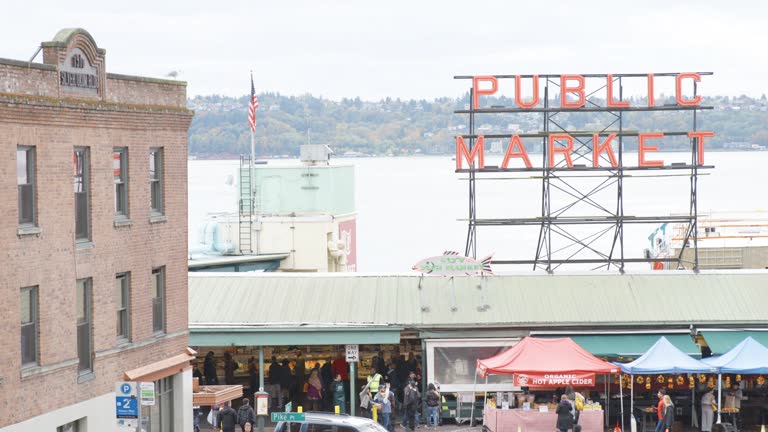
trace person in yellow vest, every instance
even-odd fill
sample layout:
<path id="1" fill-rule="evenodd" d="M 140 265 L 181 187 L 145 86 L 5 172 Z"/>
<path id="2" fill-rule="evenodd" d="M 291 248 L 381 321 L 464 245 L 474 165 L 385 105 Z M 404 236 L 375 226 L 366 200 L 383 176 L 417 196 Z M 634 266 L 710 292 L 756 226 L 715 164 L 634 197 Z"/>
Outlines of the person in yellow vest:
<path id="1" fill-rule="evenodd" d="M 371 374 L 367 378 L 367 382 L 369 385 L 369 390 L 372 395 L 376 395 L 379 390 L 380 383 L 382 379 L 382 375 L 377 372 L 375 365 L 371 369 Z"/>

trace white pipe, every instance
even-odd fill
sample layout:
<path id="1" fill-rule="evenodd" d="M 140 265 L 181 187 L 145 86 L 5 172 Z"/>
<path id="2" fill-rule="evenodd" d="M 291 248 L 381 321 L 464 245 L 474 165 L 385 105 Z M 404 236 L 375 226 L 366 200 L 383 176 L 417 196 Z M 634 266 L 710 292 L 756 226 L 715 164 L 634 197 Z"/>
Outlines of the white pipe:
<path id="1" fill-rule="evenodd" d="M 722 377 L 720 373 L 718 375 L 718 408 L 717 423 L 719 424 L 721 423 L 722 401 L 722 385 L 721 381 Z"/>

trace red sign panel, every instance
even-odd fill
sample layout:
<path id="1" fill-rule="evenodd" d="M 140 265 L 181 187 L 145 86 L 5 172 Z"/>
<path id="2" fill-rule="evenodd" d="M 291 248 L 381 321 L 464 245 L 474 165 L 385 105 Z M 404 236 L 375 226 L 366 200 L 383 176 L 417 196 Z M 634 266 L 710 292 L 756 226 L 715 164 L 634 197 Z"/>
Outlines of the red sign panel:
<path id="1" fill-rule="evenodd" d="M 575 374 L 563 373 L 555 373 L 553 374 L 514 374 L 514 385 L 522 387 L 563 387 L 568 386 L 587 387 L 591 387 L 595 386 L 595 373 L 579 373 Z"/>
<path id="2" fill-rule="evenodd" d="M 339 222 L 339 238 L 344 244 L 344 252 L 346 256 L 346 263 L 347 271 L 353 272 L 357 271 L 356 264 L 356 222 L 355 218 L 350 220 Z"/>

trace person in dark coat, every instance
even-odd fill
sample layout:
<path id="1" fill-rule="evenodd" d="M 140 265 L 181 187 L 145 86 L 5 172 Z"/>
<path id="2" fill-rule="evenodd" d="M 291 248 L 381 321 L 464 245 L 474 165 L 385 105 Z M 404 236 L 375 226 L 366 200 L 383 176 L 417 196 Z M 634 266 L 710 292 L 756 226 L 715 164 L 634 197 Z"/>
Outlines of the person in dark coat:
<path id="1" fill-rule="evenodd" d="M 204 362 L 203 372 L 207 385 L 219 385 L 216 369 L 216 364 L 213 351 L 209 351 L 206 355 Z"/>
<path id="2" fill-rule="evenodd" d="M 675 415 L 675 408 L 670 396 L 668 395 L 664 395 L 664 413 L 663 420 L 664 428 L 665 432 L 671 432 L 673 427 Z"/>
<path id="3" fill-rule="evenodd" d="M 332 411 L 332 395 L 330 389 L 332 383 L 334 379 L 332 372 L 332 361 L 329 357 L 320 369 L 320 375 L 322 386 L 321 390 L 323 402 L 323 409 L 326 411 Z"/>
<path id="4" fill-rule="evenodd" d="M 219 424 L 223 432 L 235 432 L 235 427 L 238 423 L 238 416 L 234 409 L 231 408 L 231 402 L 226 402 L 223 409 L 218 413 Z"/>
<path id="5" fill-rule="evenodd" d="M 239 363 L 233 358 L 231 353 L 225 351 L 224 356 L 225 384 L 230 385 L 235 385 L 234 373 L 239 367 Z"/>
<path id="6" fill-rule="evenodd" d="M 573 428 L 573 417 L 571 413 L 571 405 L 568 401 L 568 396 L 565 394 L 563 394 L 559 403 L 556 410 L 557 417 L 556 428 L 561 432 L 566 432 Z"/>

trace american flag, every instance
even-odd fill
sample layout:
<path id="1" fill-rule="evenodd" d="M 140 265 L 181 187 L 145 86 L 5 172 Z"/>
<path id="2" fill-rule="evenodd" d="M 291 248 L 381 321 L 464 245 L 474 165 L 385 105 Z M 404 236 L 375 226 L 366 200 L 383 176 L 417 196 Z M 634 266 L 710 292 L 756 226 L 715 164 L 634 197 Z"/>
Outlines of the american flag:
<path id="1" fill-rule="evenodd" d="M 259 107 L 258 98 L 255 92 L 255 89 L 253 81 L 252 74 L 251 75 L 251 98 L 248 110 L 248 122 L 251 129 L 255 134 L 256 124 L 256 111 Z"/>

